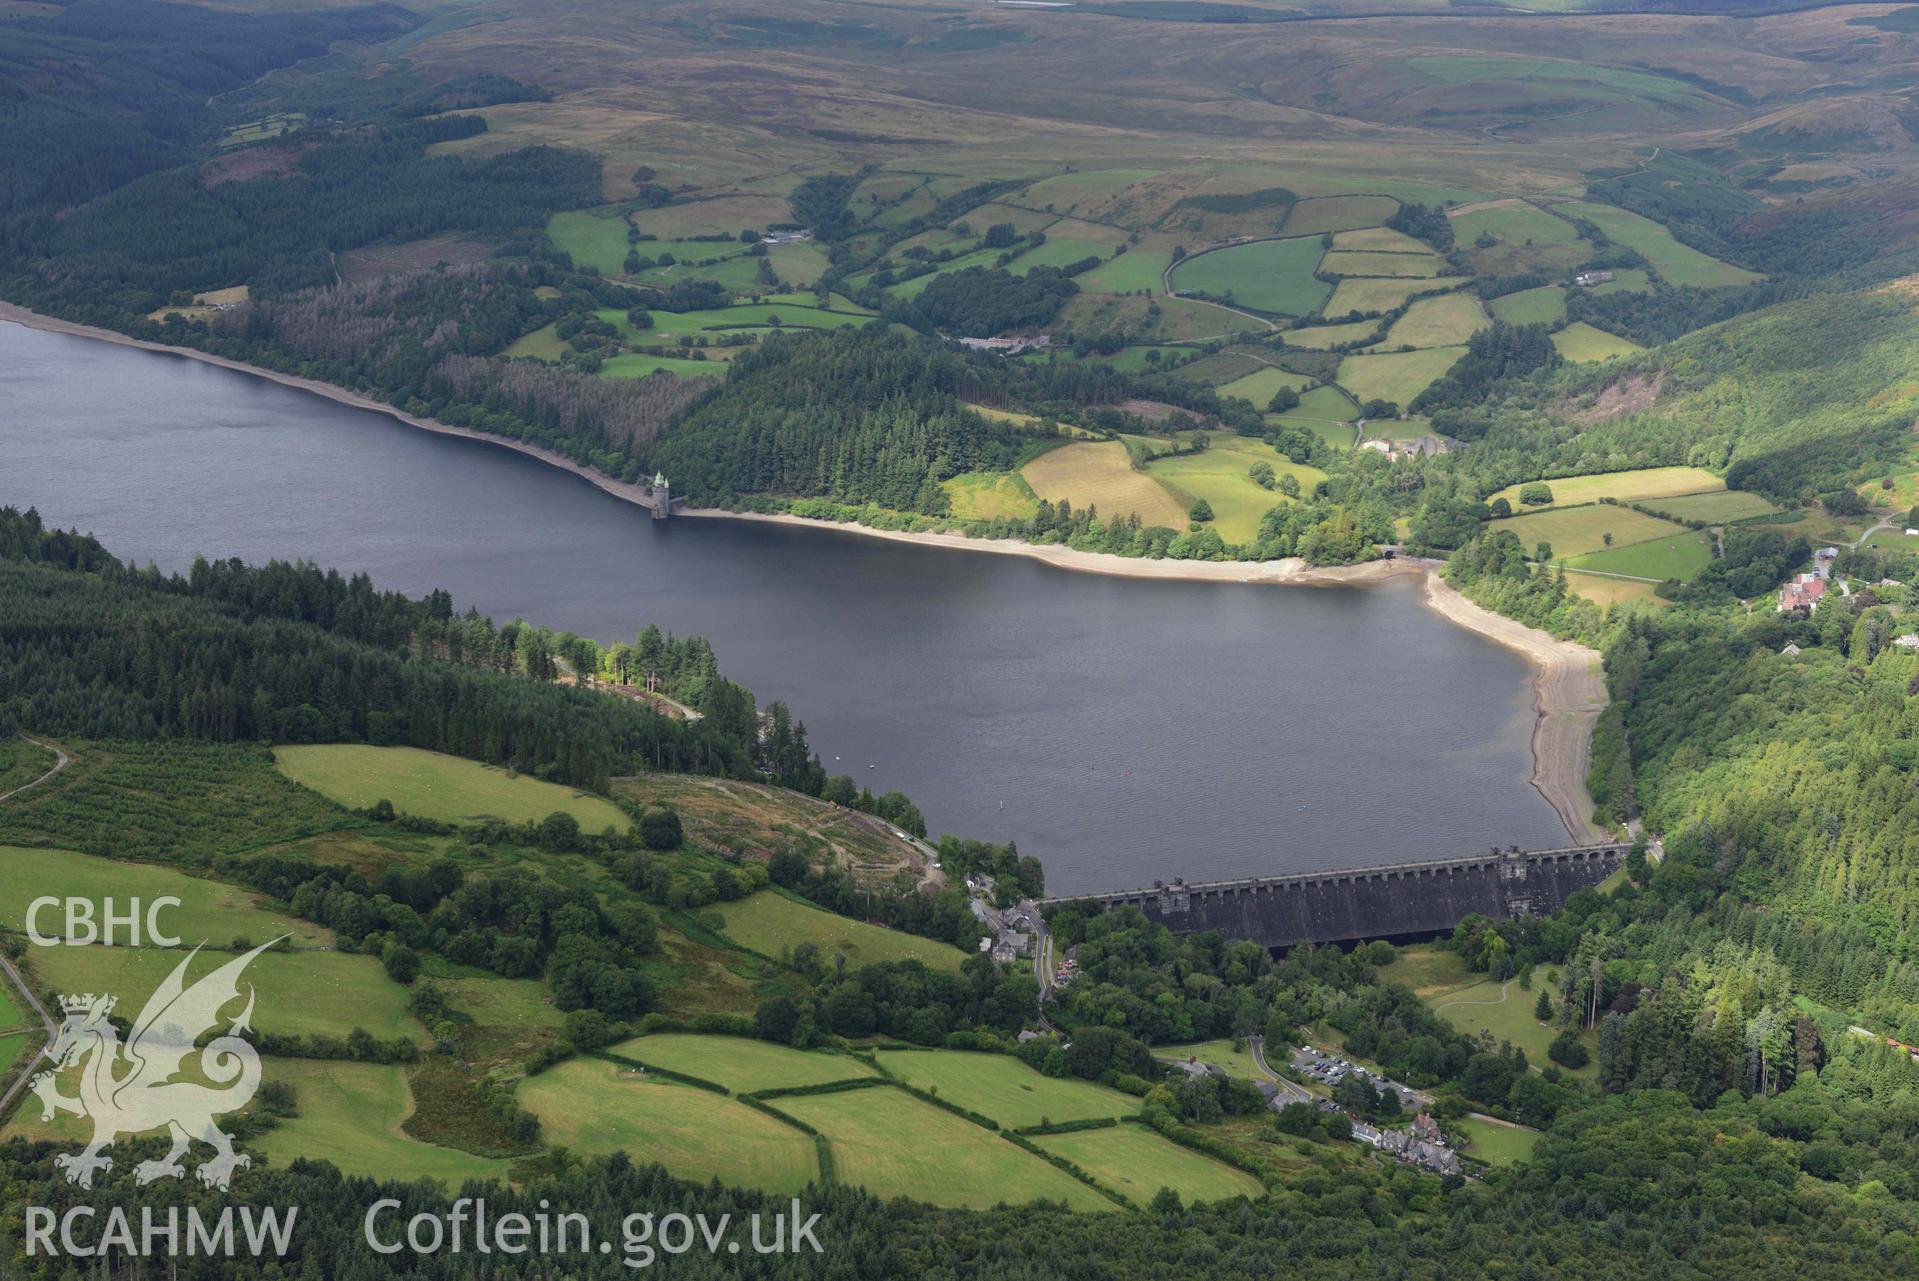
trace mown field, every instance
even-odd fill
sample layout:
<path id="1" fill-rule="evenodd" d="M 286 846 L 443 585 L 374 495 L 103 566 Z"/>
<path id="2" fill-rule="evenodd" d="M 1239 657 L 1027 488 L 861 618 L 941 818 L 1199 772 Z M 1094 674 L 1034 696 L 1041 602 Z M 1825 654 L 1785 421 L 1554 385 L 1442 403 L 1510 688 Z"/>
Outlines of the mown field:
<path id="1" fill-rule="evenodd" d="M 677 1084 L 601 1059 L 571 1059 L 525 1081 L 518 1090 L 519 1103 L 540 1118 L 545 1141 L 587 1156 L 625 1150 L 638 1162 L 657 1161 L 678 1176 L 700 1182 L 714 1178 L 736 1185 L 794 1194 L 819 1175 L 815 1144 L 809 1136 L 732 1098 L 703 1089 Z"/>
<path id="2" fill-rule="evenodd" d="M 1104 1185 L 1123 1194 L 1136 1205 L 1145 1205 L 1163 1188 L 1171 1188 L 1188 1204 L 1217 1201 L 1239 1196 L 1256 1199 L 1264 1195 L 1265 1188 L 1254 1176 L 1171 1142 L 1142 1124 L 1126 1123 L 1117 1126 L 1039 1137 L 1034 1140 L 1042 1149 L 1072 1161 Z"/>
<path id="3" fill-rule="evenodd" d="M 1051 450 L 1024 466 L 1020 473 L 1037 497 L 1056 503 L 1065 498 L 1077 511 L 1096 504 L 1103 520 L 1136 513 L 1144 525 L 1184 529 L 1188 521 L 1187 508 L 1153 478 L 1133 468 L 1124 445 L 1117 442 L 1081 442 Z"/>
<path id="4" fill-rule="evenodd" d="M 808 1124 L 827 1137 L 837 1180 L 882 1195 L 905 1195 L 937 1205 L 985 1208 L 1001 1203 L 1018 1204 L 1041 1199 L 1061 1201 L 1077 1210 L 1115 1210 L 1112 1202 L 1087 1185 L 984 1128 L 897 1089 L 882 1087 L 831 1094 L 779 1098 L 772 1103 L 778 1111 Z"/>
<path id="5" fill-rule="evenodd" d="M 1462 1117 L 1447 1123 L 1447 1128 L 1463 1134 L 1469 1140 L 1466 1154 L 1497 1167 L 1509 1166 L 1530 1159 L 1541 1134 L 1535 1130 L 1472 1117 Z"/>
<path id="6" fill-rule="evenodd" d="M 1771 514 L 1779 509 L 1759 495 L 1748 491 L 1722 490 L 1722 491 L 1646 500 L 1643 505 L 1654 511 L 1677 519 L 1713 522 L 1730 522 Z"/>
<path id="7" fill-rule="evenodd" d="M 388 978 L 377 958 L 324 950 L 262 954 L 246 970 L 245 982 L 258 992 L 252 1023 L 263 1032 L 283 1034 L 318 1034 L 342 1038 L 356 1026 L 379 1038 L 422 1037 L 424 1030 L 407 1011 L 407 991 Z M 188 954 L 184 949 L 140 947 L 36 947 L 30 961 L 45 985 L 60 992 L 112 992 L 129 1018 Z M 201 951 L 187 969 L 189 983 L 235 958 L 230 952 Z M 229 1013 L 238 1015 L 243 1004 L 236 1001 Z"/>
<path id="8" fill-rule="evenodd" d="M 1488 522 L 1491 530 L 1514 533 L 1529 553 L 1541 542 L 1550 543 L 1554 559 L 1570 559 L 1611 547 L 1615 549 L 1650 540 L 1690 535 L 1684 528 L 1626 507 L 1596 503 L 1584 506 L 1559 508 Z"/>
<path id="9" fill-rule="evenodd" d="M 1350 355 L 1341 360 L 1337 381 L 1362 402 L 1381 399 L 1404 408 L 1428 386 L 1446 373 L 1466 351 L 1463 346 L 1434 348 L 1416 351 Z"/>
<path id="10" fill-rule="evenodd" d="M 488 815 L 514 822 L 535 822 L 559 811 L 572 815 L 585 831 L 598 832 L 609 826 L 624 832 L 632 821 L 613 803 L 572 789 L 472 761 L 408 747 L 379 747 L 357 744 L 276 747 L 274 760 L 288 777 L 343 805 L 364 810 L 385 798 L 396 810 L 444 822 L 459 822 Z"/>
<path id="11" fill-rule="evenodd" d="M 739 1094 L 769 1089 L 808 1086 L 875 1076 L 870 1066 L 846 1055 L 798 1050 L 760 1040 L 737 1037 L 674 1033 L 658 1033 L 623 1041 L 605 1051 L 609 1055 L 718 1083 Z"/>
<path id="12" fill-rule="evenodd" d="M 814 942 L 829 961 L 835 954 L 846 956 L 849 968 L 885 961 L 915 959 L 939 968 L 956 969 L 966 955 L 948 944 L 834 914 L 769 889 L 735 902 L 720 904 L 708 909 L 722 919 L 724 933 L 737 944 L 775 959 L 789 954 L 801 942 Z"/>
<path id="13" fill-rule="evenodd" d="M 933 1051 L 881 1051 L 876 1058 L 889 1073 L 917 1087 L 937 1093 L 940 1098 L 986 1116 L 1010 1129 L 1076 1121 L 1137 1115 L 1141 1100 L 1084 1080 L 1046 1077 L 1010 1055 L 937 1050 Z"/>
<path id="14" fill-rule="evenodd" d="M 1686 531 L 1682 533 L 1568 557 L 1567 566 L 1599 573 L 1609 573 L 1650 580 L 1687 579 L 1701 570 L 1714 558 L 1712 535 L 1703 531 Z"/>
<path id="15" fill-rule="evenodd" d="M 1553 478 L 1546 481 L 1552 492 L 1554 504 L 1562 506 L 1591 503 L 1606 497 L 1627 503 L 1724 490 L 1724 480 L 1701 468 L 1676 466 Z M 1516 512 L 1522 510 L 1519 495 L 1524 485 L 1514 484 L 1487 496 L 1487 503 L 1505 497 Z"/>
<path id="16" fill-rule="evenodd" d="M 1344 276 L 1385 277 L 1412 277 L 1429 278 L 1439 276 L 1445 268 L 1445 260 L 1429 252 L 1418 254 L 1335 250 L 1325 254 L 1319 269 L 1329 274 Z"/>
<path id="17" fill-rule="evenodd" d="M 1217 387 L 1220 395 L 1234 396 L 1247 400 L 1263 410 L 1276 393 L 1283 389 L 1302 391 L 1313 385 L 1314 380 L 1308 376 L 1281 369 L 1266 366 Z"/>
<path id="18" fill-rule="evenodd" d="M 1392 277 L 1355 277 L 1341 278 L 1323 310 L 1327 317 L 1345 316 L 1353 312 L 1369 313 L 1389 311 L 1398 307 L 1413 295 L 1454 288 L 1464 283 L 1466 278 L 1453 276 L 1427 277 L 1404 276 Z M 1320 343 L 1297 342 L 1293 345 L 1330 345 L 1348 339 L 1326 338 Z M 1359 333 L 1371 332 L 1369 324 Z M 1288 333 L 1288 341 L 1293 342 L 1293 333 Z"/>
<path id="19" fill-rule="evenodd" d="M 1392 327 L 1376 351 L 1392 351 L 1402 346 L 1421 348 L 1444 347 L 1464 344 L 1472 335 L 1491 324 L 1477 297 L 1469 293 L 1454 293 L 1416 300 Z"/>

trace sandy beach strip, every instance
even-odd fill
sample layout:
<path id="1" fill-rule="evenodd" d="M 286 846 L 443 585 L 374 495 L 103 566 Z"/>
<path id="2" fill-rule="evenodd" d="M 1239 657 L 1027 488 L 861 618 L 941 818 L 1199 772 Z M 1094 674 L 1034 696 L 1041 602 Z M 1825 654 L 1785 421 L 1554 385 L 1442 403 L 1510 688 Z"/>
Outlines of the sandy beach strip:
<path id="1" fill-rule="evenodd" d="M 723 519 L 769 523 L 976 553 L 1020 556 L 1066 570 L 1145 580 L 1255 583 L 1297 586 L 1363 586 L 1410 575 L 1424 576 L 1428 606 L 1451 621 L 1520 653 L 1534 666 L 1533 784 L 1555 808 L 1576 844 L 1596 843 L 1610 837 L 1591 822 L 1592 804 L 1585 787 L 1593 724 L 1608 702 L 1598 653 L 1585 646 L 1560 640 L 1474 604 L 1441 579 L 1432 561 L 1405 558 L 1342 566 L 1311 566 L 1299 558 L 1227 562 L 1132 558 L 1007 539 L 972 538 L 958 533 L 896 531 L 780 513 L 749 513 L 690 507 L 675 509 L 674 518 Z M 643 486 L 618 481 L 550 449 L 409 414 L 396 407 L 328 383 L 276 371 L 192 349 L 138 339 L 114 331 L 68 322 L 0 301 L 0 321 L 195 360 L 296 388 L 348 406 L 384 414 L 412 427 L 510 449 L 577 476 L 612 496 L 651 510 L 651 498 Z"/>

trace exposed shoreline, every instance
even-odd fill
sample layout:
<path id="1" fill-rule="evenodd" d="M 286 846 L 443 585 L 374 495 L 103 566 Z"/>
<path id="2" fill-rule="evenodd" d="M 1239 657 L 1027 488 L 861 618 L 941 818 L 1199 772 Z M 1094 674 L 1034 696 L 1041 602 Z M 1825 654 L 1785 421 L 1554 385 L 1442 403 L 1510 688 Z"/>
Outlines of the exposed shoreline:
<path id="1" fill-rule="evenodd" d="M 1607 835 L 1591 823 L 1592 803 L 1585 790 L 1592 726 L 1608 700 L 1595 651 L 1528 627 L 1476 605 L 1443 581 L 1428 561 L 1404 559 L 1374 561 L 1352 566 L 1314 567 L 1299 559 L 1223 562 L 1133 558 L 1015 540 L 972 538 L 956 533 L 897 531 L 781 513 L 734 512 L 711 508 L 677 508 L 673 518 L 741 520 L 800 527 L 947 549 L 1024 557 L 1066 570 L 1146 580 L 1256 583 L 1301 586 L 1365 586 L 1408 575 L 1424 576 L 1426 604 L 1448 620 L 1522 654 L 1534 669 L 1533 786 L 1552 804 L 1576 844 L 1594 843 Z M 253 365 L 193 349 L 173 346 L 43 315 L 0 300 L 0 322 L 195 360 L 314 394 L 346 406 L 380 413 L 416 428 L 509 449 L 575 475 L 614 497 L 651 510 L 651 499 L 644 487 L 616 480 L 541 446 L 424 418 L 335 385 Z"/>

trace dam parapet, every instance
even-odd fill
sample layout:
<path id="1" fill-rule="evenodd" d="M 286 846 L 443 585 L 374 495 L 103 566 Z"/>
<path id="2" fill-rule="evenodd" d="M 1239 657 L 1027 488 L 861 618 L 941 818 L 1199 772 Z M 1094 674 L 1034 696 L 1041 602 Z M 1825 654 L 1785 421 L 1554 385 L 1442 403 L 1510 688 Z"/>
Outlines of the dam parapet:
<path id="1" fill-rule="evenodd" d="M 1299 874 L 1191 883 L 1179 879 L 1136 890 L 1047 898 L 1039 905 L 1093 904 L 1137 907 L 1145 916 L 1179 934 L 1213 932 L 1274 947 L 1444 933 L 1475 912 L 1493 919 L 1517 919 L 1555 912 L 1575 891 L 1596 886 L 1625 864 L 1629 842 L 1545 850 L 1495 849 L 1486 855 Z"/>

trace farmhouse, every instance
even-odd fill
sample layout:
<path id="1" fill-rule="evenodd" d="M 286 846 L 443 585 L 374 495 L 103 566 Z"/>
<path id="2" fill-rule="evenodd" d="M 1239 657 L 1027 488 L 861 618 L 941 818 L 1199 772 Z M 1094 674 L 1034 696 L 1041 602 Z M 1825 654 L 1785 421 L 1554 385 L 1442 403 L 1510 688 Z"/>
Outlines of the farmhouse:
<path id="1" fill-rule="evenodd" d="M 1614 280 L 1614 273 L 1609 270 L 1596 270 L 1578 273 L 1574 278 L 1574 283 L 1583 288 L 1588 288 Z"/>
<path id="2" fill-rule="evenodd" d="M 1008 356 L 1016 356 L 1027 352 L 1042 350 L 1050 346 L 1050 335 L 1041 334 L 1012 337 L 975 338 L 965 337 L 958 339 L 959 343 L 970 350 Z"/>
<path id="3" fill-rule="evenodd" d="M 762 236 L 760 242 L 765 245 L 779 245 L 809 241 L 813 239 L 812 229 L 799 229 L 769 232 Z"/>
<path id="4" fill-rule="evenodd" d="M 1778 611 L 1783 612 L 1803 609 L 1809 613 L 1814 612 L 1827 590 L 1827 581 L 1817 573 L 1802 573 L 1781 589 Z"/>

